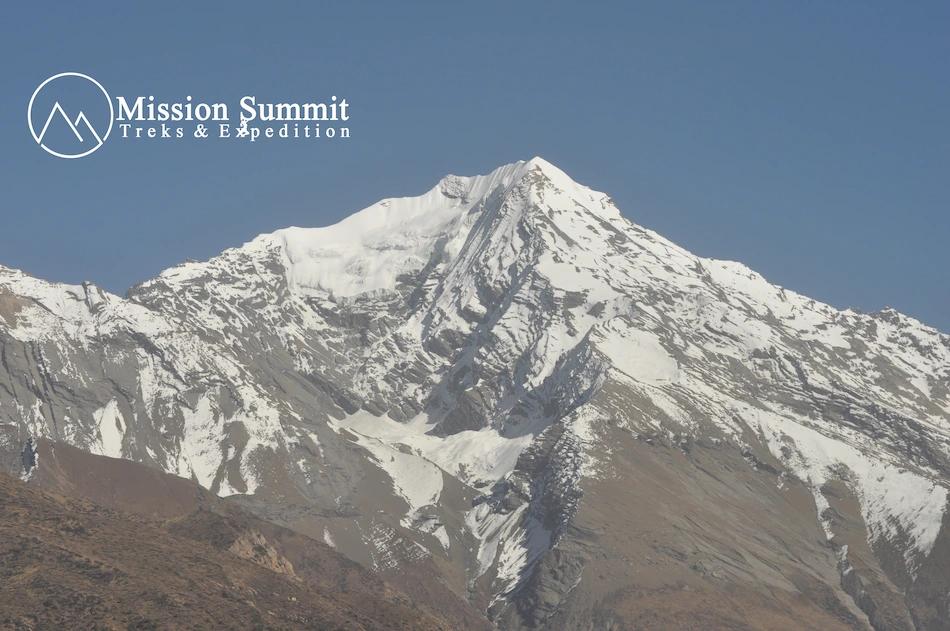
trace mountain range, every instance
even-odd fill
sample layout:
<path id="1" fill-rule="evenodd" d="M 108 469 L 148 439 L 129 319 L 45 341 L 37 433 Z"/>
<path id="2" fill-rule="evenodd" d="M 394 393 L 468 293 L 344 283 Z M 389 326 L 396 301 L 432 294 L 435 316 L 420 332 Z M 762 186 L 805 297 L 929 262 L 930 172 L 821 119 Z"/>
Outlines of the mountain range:
<path id="1" fill-rule="evenodd" d="M 383 200 L 330 227 L 278 229 L 204 262 L 178 264 L 120 297 L 92 285 L 58 285 L 0 266 L 0 466 L 30 487 L 69 494 L 69 489 L 42 482 L 57 445 L 191 480 L 234 510 L 334 549 L 453 628 L 556 629 L 728 628 L 735 629 L 950 629 L 950 337 L 899 312 L 840 310 L 771 283 L 742 264 L 699 257 L 625 218 L 608 196 L 583 186 L 540 157 L 473 177 L 447 176 L 421 196 Z M 117 480 L 104 475 L 98 484 L 111 489 Z M 88 481 L 84 493 L 101 496 Z"/>

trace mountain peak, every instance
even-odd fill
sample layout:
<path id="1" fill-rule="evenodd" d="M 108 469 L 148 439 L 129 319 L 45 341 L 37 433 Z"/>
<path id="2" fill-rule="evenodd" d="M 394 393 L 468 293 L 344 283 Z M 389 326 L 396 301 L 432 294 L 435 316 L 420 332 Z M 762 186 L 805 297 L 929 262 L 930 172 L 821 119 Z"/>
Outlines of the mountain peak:
<path id="1" fill-rule="evenodd" d="M 562 171 L 540 156 L 504 165 L 484 175 L 469 176 L 447 175 L 428 191 L 418 196 L 384 199 L 329 226 L 314 228 L 291 227 L 260 236 L 241 250 L 247 251 L 276 246 L 286 255 L 289 286 L 305 291 L 325 291 L 339 297 L 353 296 L 364 292 L 393 289 L 399 276 L 418 271 L 435 261 L 449 262 L 461 251 L 473 227 L 485 211 L 500 211 L 504 197 L 519 184 L 526 183 L 526 190 L 549 183 L 569 197 L 583 198 L 585 207 L 603 207 L 606 196 L 579 185 Z M 171 275 L 180 277 L 185 271 L 181 266 L 162 274 L 166 279 Z M 531 178 L 541 172 L 543 179 Z"/>
<path id="2" fill-rule="evenodd" d="M 539 169 L 550 177 L 563 178 L 572 179 L 565 172 L 555 165 L 539 156 L 534 156 L 523 164 L 530 170 Z"/>
<path id="3" fill-rule="evenodd" d="M 626 220 L 607 196 L 576 183 L 551 163 L 537 156 L 473 177 L 448 176 L 420 196 L 384 199 L 330 227 L 281 229 L 203 263 L 188 262 L 132 290 L 125 301 L 90 286 L 54 286 L 23 276 L 0 273 L 0 465 L 23 466 L 24 438 L 50 437 L 101 455 L 138 460 L 195 481 L 216 494 L 254 496 L 250 504 L 318 535 L 351 557 L 414 584 L 418 576 L 489 607 L 500 628 L 538 628 L 555 619 L 586 620 L 659 568 L 676 599 L 685 583 L 710 596 L 746 593 L 758 609 L 787 584 L 791 603 L 815 594 L 813 628 L 831 628 L 845 609 L 827 596 L 847 584 L 859 585 L 861 602 L 900 603 L 881 577 L 920 595 L 934 576 L 946 583 L 950 477 L 950 339 L 890 311 L 874 316 L 843 312 L 772 284 L 740 263 L 703 259 Z M 753 543 L 748 556 L 710 536 L 710 524 Z M 40 480 L 49 458 L 28 464 Z M 597 522 L 605 525 L 594 542 L 584 532 Z M 922 611 L 945 611 L 944 601 L 917 606 Z M 610 585 L 587 579 L 609 575 Z"/>

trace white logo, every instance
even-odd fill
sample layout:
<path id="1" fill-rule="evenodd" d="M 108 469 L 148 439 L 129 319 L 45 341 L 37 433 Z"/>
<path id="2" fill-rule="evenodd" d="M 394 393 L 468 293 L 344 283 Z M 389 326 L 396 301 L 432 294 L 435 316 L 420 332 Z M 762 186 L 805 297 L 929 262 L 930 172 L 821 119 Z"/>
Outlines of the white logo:
<path id="1" fill-rule="evenodd" d="M 31 97 L 28 108 L 28 122 L 31 134 L 38 145 L 49 153 L 60 158 L 71 159 L 87 156 L 101 147 L 112 131 L 114 116 L 114 111 L 111 98 L 102 85 L 89 76 L 76 72 L 64 72 L 50 77 L 40 84 Z M 42 126 L 38 131 L 33 121 L 43 121 Z M 34 106 L 38 107 L 40 116 L 34 118 Z M 106 100 L 104 106 L 100 99 Z"/>

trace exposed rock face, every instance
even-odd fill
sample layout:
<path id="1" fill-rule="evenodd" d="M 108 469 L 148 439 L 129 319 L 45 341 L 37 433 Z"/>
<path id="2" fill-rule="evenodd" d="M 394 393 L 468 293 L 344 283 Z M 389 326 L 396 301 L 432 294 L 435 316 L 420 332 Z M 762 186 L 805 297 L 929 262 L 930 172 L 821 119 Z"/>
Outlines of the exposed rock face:
<path id="1" fill-rule="evenodd" d="M 942 628 L 947 618 L 946 511 L 950 469 L 950 337 L 891 310 L 871 315 L 841 311 L 770 284 L 740 264 L 699 258 L 623 218 L 608 197 L 573 182 L 562 171 L 538 158 L 474 178 L 449 176 L 422 197 L 385 200 L 329 228 L 280 230 L 205 262 L 177 266 L 119 298 L 95 288 L 48 284 L 11 270 L 0 270 L 0 439 L 7 468 L 20 472 L 24 444 L 32 437 L 50 437 L 98 454 L 135 460 L 189 478 L 221 496 L 235 495 L 259 515 L 335 545 L 344 554 L 418 591 L 410 596 L 436 603 L 462 597 L 507 628 L 637 628 L 691 621 L 741 628 Z"/>

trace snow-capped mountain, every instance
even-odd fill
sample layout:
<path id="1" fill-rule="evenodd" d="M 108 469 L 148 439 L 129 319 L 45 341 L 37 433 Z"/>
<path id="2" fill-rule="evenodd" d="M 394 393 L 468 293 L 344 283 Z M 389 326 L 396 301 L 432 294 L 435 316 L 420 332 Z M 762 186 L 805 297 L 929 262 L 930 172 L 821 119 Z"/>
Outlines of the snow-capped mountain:
<path id="1" fill-rule="evenodd" d="M 890 309 L 873 315 L 839 310 L 773 285 L 739 263 L 700 258 L 624 218 L 609 197 L 581 185 L 541 158 L 475 177 L 448 176 L 420 197 L 383 200 L 331 227 L 280 229 L 209 260 L 173 267 L 121 298 L 94 287 L 52 284 L 0 267 L 0 445 L 8 468 L 32 475 L 31 437 L 49 437 L 101 455 L 136 460 L 197 481 L 219 495 L 237 498 L 260 515 L 326 541 L 351 558 L 409 585 L 420 599 L 468 601 L 504 628 L 611 629 L 681 623 L 778 628 L 948 628 L 950 575 L 950 337 Z"/>

